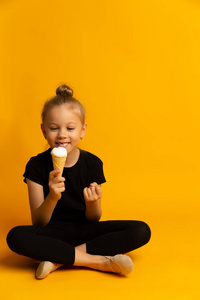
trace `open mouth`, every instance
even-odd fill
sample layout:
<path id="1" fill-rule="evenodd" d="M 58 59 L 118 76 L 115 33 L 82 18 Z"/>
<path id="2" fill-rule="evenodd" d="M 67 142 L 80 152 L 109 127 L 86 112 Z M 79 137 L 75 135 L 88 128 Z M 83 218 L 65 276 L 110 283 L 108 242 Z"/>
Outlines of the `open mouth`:
<path id="1" fill-rule="evenodd" d="M 57 147 L 67 147 L 67 146 L 69 143 L 70 142 L 66 143 L 58 142 L 56 143 Z"/>

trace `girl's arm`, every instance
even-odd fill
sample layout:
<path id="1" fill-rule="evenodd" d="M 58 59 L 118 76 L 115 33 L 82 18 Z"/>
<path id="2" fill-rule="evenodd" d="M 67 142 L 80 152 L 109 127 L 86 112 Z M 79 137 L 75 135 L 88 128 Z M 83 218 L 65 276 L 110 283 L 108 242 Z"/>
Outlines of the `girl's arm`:
<path id="1" fill-rule="evenodd" d="M 85 212 L 86 217 L 89 221 L 98 222 L 100 219 L 102 214 L 101 205 L 102 190 L 100 185 L 99 185 L 95 182 L 89 185 L 91 186 L 88 188 L 86 187 L 83 191 L 85 201 L 86 205 L 86 214 Z"/>
<path id="2" fill-rule="evenodd" d="M 64 184 L 65 178 L 56 176 L 58 175 L 60 171 L 59 170 L 55 170 L 51 172 L 50 171 L 49 180 L 49 187 L 50 191 L 47 197 L 44 200 L 43 186 L 32 181 L 28 179 L 27 180 L 28 190 L 29 196 L 29 200 L 31 212 L 32 221 L 33 225 L 38 225 L 43 226 L 47 225 L 50 220 L 55 207 L 58 201 L 61 197 L 61 193 L 65 190 Z"/>

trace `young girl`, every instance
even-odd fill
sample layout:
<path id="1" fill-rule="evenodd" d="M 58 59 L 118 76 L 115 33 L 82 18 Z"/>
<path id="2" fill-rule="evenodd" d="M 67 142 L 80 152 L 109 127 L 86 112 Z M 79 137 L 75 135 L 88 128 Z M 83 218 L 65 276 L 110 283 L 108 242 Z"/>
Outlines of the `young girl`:
<path id="1" fill-rule="evenodd" d="M 17 226 L 8 233 L 7 242 L 11 250 L 19 254 L 41 261 L 36 271 L 36 278 L 40 279 L 45 277 L 62 265 L 73 266 L 82 266 L 102 271 L 127 275 L 133 270 L 133 264 L 131 258 L 124 254 L 146 244 L 150 238 L 150 229 L 146 223 L 139 221 L 99 221 L 102 214 L 101 205 L 102 191 L 101 186 L 105 181 L 102 161 L 94 155 L 78 148 L 79 140 L 84 138 L 87 126 L 85 122 L 85 110 L 81 103 L 73 97 L 73 90 L 63 84 L 56 91 L 56 96 L 45 103 L 42 114 L 42 132 L 50 147 L 48 150 L 30 159 L 26 166 L 24 180 L 27 184 L 28 188 L 30 207 L 33 225 L 27 226 Z M 67 156 L 62 176 L 59 176 L 59 170 L 53 170 L 52 158 L 50 152 L 53 147 L 64 147 L 67 151 Z"/>

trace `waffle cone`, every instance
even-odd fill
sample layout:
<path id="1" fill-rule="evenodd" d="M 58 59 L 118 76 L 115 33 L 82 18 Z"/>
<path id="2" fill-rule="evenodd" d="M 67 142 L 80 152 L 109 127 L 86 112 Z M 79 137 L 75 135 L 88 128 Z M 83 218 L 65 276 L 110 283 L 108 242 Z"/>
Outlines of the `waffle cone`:
<path id="1" fill-rule="evenodd" d="M 57 175 L 62 176 L 63 170 L 65 164 L 66 158 L 66 156 L 63 157 L 59 157 L 52 154 L 53 168 L 55 169 L 53 170 L 58 169 L 60 170 L 60 173 Z"/>

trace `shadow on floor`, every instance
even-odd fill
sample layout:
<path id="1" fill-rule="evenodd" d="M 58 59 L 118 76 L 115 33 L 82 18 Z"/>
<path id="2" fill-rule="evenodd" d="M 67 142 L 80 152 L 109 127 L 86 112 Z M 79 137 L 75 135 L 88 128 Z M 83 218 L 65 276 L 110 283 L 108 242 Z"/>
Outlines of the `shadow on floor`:
<path id="1" fill-rule="evenodd" d="M 22 256 L 18 255 L 14 253 L 9 253 L 1 256 L 0 261 L 0 265 L 3 267 L 15 269 L 31 269 L 36 267 L 38 263 L 38 262 L 32 259 Z"/>

